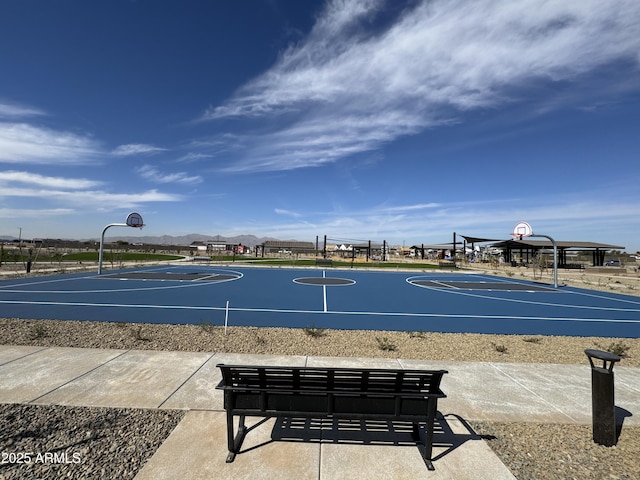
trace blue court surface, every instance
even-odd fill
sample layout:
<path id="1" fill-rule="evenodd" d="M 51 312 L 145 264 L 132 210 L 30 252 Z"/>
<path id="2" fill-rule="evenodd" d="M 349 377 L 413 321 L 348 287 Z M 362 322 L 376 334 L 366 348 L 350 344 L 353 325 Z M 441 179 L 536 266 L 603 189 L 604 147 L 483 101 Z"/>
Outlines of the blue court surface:
<path id="1" fill-rule="evenodd" d="M 95 273 L 74 274 L 0 281 L 0 316 L 16 318 L 222 325 L 227 321 L 229 326 L 292 327 L 439 332 L 452 332 L 620 337 L 638 337 L 640 333 L 640 298 L 562 286 L 556 289 L 546 284 L 481 274 L 365 271 L 332 269 L 252 268 L 190 265 L 154 267 L 108 271 L 99 276 Z"/>

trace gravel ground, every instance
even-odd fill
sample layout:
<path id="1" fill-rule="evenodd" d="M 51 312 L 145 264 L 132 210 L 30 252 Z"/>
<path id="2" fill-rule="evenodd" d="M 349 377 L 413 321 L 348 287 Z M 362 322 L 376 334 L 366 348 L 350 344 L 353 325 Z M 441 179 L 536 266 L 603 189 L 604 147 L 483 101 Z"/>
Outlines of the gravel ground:
<path id="1" fill-rule="evenodd" d="M 5 404 L 0 406 L 0 450 L 2 457 L 0 464 L 0 480 L 16 479 L 132 479 L 184 416 L 184 411 L 73 407 Z"/>
<path id="2" fill-rule="evenodd" d="M 226 336 L 224 327 L 205 323 L 198 325 L 168 325 L 154 324 L 8 319 L 0 319 L 1 343 L 26 345 L 129 349 L 251 353 L 291 355 L 365 357 L 530 363 L 589 364 L 584 349 L 614 350 L 625 354 L 622 365 L 640 367 L 640 338 L 629 338 L 456 334 L 421 332 L 370 331 L 278 328 L 228 327 Z"/>
<path id="3" fill-rule="evenodd" d="M 475 431 L 483 437 L 504 463 L 519 480 L 554 480 L 565 479 L 578 480 L 605 479 L 612 480 L 616 479 L 635 480 L 640 479 L 640 427 L 623 427 L 617 445 L 613 447 L 605 447 L 595 444 L 591 439 L 591 425 L 530 424 L 514 423 L 470 422 Z"/>
<path id="4" fill-rule="evenodd" d="M 3 344 L 105 348 L 253 353 L 297 355 L 436 359 L 440 360 L 543 363 L 589 364 L 583 349 L 590 348 L 623 350 L 625 356 L 621 364 L 640 367 L 640 339 L 427 333 L 423 332 L 394 332 L 305 329 L 230 327 L 225 335 L 223 327 L 206 324 L 191 326 L 13 319 L 0 319 Z M 47 463 L 28 465 L 0 464 L 0 479 L 61 478 L 61 471 L 70 478 L 132 478 L 137 470 L 162 442 L 181 418 L 182 412 L 117 409 L 74 408 L 54 406 L 4 405 L 0 407 L 0 451 L 8 452 L 68 453 L 70 464 Z M 640 479 L 640 427 L 623 427 L 617 446 L 608 448 L 594 444 L 591 439 L 591 426 L 481 422 L 471 424 L 519 480 L 574 479 Z M 73 453 L 81 457 L 80 464 L 73 464 Z"/>

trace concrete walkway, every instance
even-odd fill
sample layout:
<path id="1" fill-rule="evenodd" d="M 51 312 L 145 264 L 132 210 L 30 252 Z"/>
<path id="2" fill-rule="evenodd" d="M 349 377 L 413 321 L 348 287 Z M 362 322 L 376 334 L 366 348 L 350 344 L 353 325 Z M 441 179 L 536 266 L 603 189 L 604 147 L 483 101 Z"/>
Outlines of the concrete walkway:
<path id="1" fill-rule="evenodd" d="M 584 365 L 482 363 L 392 359 L 373 359 L 197 353 L 103 349 L 56 348 L 0 345 L 0 403 L 26 403 L 52 405 L 185 409 L 188 413 L 137 476 L 137 480 L 186 478 L 193 479 L 347 479 L 351 478 L 438 479 L 510 479 L 514 478 L 481 438 L 465 422 L 475 420 L 591 424 L 591 387 L 590 370 L 586 356 Z M 226 464 L 226 419 L 222 404 L 222 393 L 214 388 L 221 379 L 216 363 L 424 369 L 445 369 L 450 372 L 443 378 L 442 389 L 449 396 L 439 402 L 440 430 L 436 431 L 434 472 L 428 472 L 408 432 L 399 428 L 349 428 L 329 422 L 312 424 L 298 431 L 284 431 L 280 421 L 257 419 L 234 463 Z M 640 368 L 617 366 L 615 370 L 616 405 L 625 426 L 640 424 Z"/>

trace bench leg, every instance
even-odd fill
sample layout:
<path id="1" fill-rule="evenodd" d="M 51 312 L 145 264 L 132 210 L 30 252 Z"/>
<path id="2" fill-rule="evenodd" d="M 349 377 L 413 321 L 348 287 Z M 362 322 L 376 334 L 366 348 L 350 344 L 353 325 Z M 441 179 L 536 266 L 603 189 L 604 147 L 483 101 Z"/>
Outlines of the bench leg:
<path id="1" fill-rule="evenodd" d="M 416 442 L 417 447 L 426 466 L 429 471 L 435 471 L 431 458 L 432 454 L 432 449 L 430 444 L 426 440 L 426 438 L 423 442 L 423 438 L 420 432 L 421 430 L 419 424 L 415 423 L 413 425 L 413 437 Z M 428 425 L 425 429 L 429 430 Z M 425 437 L 428 435 L 425 433 Z"/>
<path id="2" fill-rule="evenodd" d="M 234 437 L 234 426 L 233 415 L 229 409 L 227 412 L 227 440 L 229 453 L 226 460 L 226 463 L 230 463 L 234 461 L 236 454 L 239 453 L 240 449 L 247 431 L 245 424 L 245 415 L 240 415 L 239 417 L 237 434 Z"/>
<path id="3" fill-rule="evenodd" d="M 420 427 L 418 423 L 413 423 L 413 435 L 419 450 L 428 470 L 432 471 L 435 470 L 432 461 L 432 455 L 434 431 L 435 416 L 437 408 L 437 403 L 429 400 L 427 408 L 427 420 L 425 428 L 424 442 L 420 433 Z"/>

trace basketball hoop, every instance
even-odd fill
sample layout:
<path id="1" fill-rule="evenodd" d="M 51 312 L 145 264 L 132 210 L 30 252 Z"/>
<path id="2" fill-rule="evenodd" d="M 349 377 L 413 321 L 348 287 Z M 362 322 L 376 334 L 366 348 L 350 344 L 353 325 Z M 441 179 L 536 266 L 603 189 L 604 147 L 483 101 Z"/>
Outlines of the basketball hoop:
<path id="1" fill-rule="evenodd" d="M 514 237 L 514 240 L 519 240 L 521 241 L 524 237 L 528 237 L 534 235 L 531 226 L 526 222 L 519 222 L 515 227 L 513 233 L 511 233 L 511 236 Z"/>
<path id="2" fill-rule="evenodd" d="M 136 212 L 131 212 L 127 217 L 125 222 L 127 226 L 141 229 L 145 226 L 143 222 L 143 220 L 140 214 Z"/>

